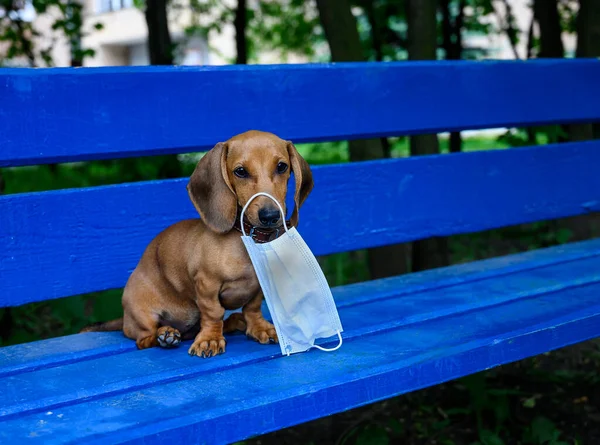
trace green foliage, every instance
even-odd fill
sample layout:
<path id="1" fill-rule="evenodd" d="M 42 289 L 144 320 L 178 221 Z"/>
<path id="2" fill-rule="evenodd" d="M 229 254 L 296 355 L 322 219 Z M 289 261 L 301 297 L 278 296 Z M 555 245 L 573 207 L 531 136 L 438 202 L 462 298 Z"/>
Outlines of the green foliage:
<path id="1" fill-rule="evenodd" d="M 311 165 L 335 164 L 340 163 L 349 162 L 348 144 L 345 140 L 338 142 L 334 142 L 315 144 L 297 144 L 296 147 L 301 155 L 310 162 Z"/>
<path id="2" fill-rule="evenodd" d="M 567 442 L 560 440 L 561 432 L 558 430 L 553 422 L 544 416 L 539 416 L 534 419 L 529 427 L 525 430 L 523 440 L 524 444 L 541 445 L 569 445 Z"/>
<path id="3" fill-rule="evenodd" d="M 390 441 L 387 431 L 383 427 L 376 425 L 369 425 L 360 432 L 356 440 L 356 445 L 388 445 Z"/>
<path id="4" fill-rule="evenodd" d="M 561 22 L 561 26 L 564 32 L 571 34 L 575 34 L 577 30 L 576 27 L 576 23 L 578 6 L 575 2 L 568 0 L 558 0 L 558 9 L 560 17 Z"/>
<path id="5" fill-rule="evenodd" d="M 246 38 L 248 57 L 249 62 L 257 62 L 259 54 L 272 53 L 284 63 L 291 54 L 298 54 L 313 58 L 316 53 L 317 48 L 325 43 L 314 6 L 311 2 L 300 0 L 269 0 L 258 2 L 247 2 Z M 185 31 L 187 37 L 202 36 L 210 42 L 210 37 L 215 33 L 220 34 L 226 25 L 233 24 L 235 16 L 235 9 L 218 0 L 191 0 L 189 3 L 185 1 L 173 1 L 170 6 L 175 11 L 189 8 L 192 13 L 192 21 Z M 210 48 L 213 52 L 218 53 L 217 48 Z"/>
<path id="6" fill-rule="evenodd" d="M 567 141 L 569 136 L 563 127 L 558 125 L 549 125 L 549 126 L 522 128 L 513 128 L 509 129 L 498 138 L 498 141 L 509 146 L 514 147 L 542 145 L 557 143 Z"/>
<path id="7" fill-rule="evenodd" d="M 481 445 L 503 445 L 506 443 L 497 435 L 498 434 L 486 429 L 480 431 L 479 436 Z"/>
<path id="8" fill-rule="evenodd" d="M 64 37 L 70 42 L 72 64 L 78 66 L 82 64 L 85 57 L 94 56 L 94 50 L 81 47 L 81 40 L 84 35 L 82 28 L 83 23 L 82 4 L 73 0 L 33 0 L 29 2 L 16 2 L 12 0 L 0 0 L 0 43 L 4 53 L 0 52 L 0 66 L 14 64 L 19 65 L 24 64 L 31 67 L 37 66 L 39 62 L 43 62 L 45 66 L 52 66 L 53 62 L 51 54 L 51 49 L 57 38 Z M 29 16 L 32 11 L 38 16 L 46 16 L 54 18 L 51 27 L 54 34 L 50 35 L 41 35 L 34 25 Z M 45 46 L 41 47 L 36 46 L 36 41 L 48 42 Z M 98 23 L 93 27 L 97 30 L 101 29 L 102 25 Z"/>
<path id="9" fill-rule="evenodd" d="M 389 0 L 385 1 L 355 0 L 352 3 L 357 14 L 358 27 L 364 50 L 368 60 L 394 61 L 407 59 L 407 33 L 406 0 Z M 459 4 L 464 3 L 462 33 L 470 35 L 484 35 L 492 32 L 489 16 L 495 13 L 490 0 L 449 0 L 449 9 L 455 20 L 460 8 Z M 462 50 L 464 59 L 478 59 L 488 54 L 486 49 L 477 47 L 467 47 Z M 441 25 L 439 26 L 438 39 L 441 48 L 442 36 Z M 440 56 L 444 53 L 440 52 Z"/>
<path id="10" fill-rule="evenodd" d="M 74 334 L 87 324 L 114 319 L 122 316 L 121 298 L 122 290 L 110 290 L 108 291 L 70 297 L 30 304 L 12 308 L 0 308 L 0 318 L 5 326 L 10 326 L 10 331 L 0 336 L 0 347 L 10 345 L 34 341 L 41 339 L 64 335 Z"/>
<path id="11" fill-rule="evenodd" d="M 504 441 L 501 439 L 500 435 L 511 415 L 509 404 L 509 395 L 520 394 L 518 391 L 511 391 L 503 389 L 493 389 L 488 387 L 485 373 L 478 373 L 462 379 L 462 382 L 469 392 L 471 404 L 471 408 L 476 417 L 479 434 L 479 439 L 482 445 L 503 445 Z M 491 414 L 491 429 L 484 424 L 484 415 Z"/>
<path id="12" fill-rule="evenodd" d="M 249 9 L 247 38 L 255 44 L 253 56 L 254 60 L 259 53 L 268 52 L 277 52 L 284 62 L 289 54 L 299 54 L 307 56 L 309 59 L 314 57 L 319 46 L 325 43 L 324 38 L 313 3 L 302 0 L 271 0 L 258 2 L 256 10 Z"/>

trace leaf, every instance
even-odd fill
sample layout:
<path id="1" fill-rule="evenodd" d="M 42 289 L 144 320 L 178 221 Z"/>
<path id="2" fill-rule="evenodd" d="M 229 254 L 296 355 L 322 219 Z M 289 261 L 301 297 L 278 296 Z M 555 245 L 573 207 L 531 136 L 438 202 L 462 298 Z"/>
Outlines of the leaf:
<path id="1" fill-rule="evenodd" d="M 391 419 L 388 421 L 388 425 L 392 431 L 393 432 L 398 435 L 402 434 L 404 430 L 404 428 L 402 424 L 396 419 Z"/>
<path id="2" fill-rule="evenodd" d="M 450 408 L 452 409 L 445 410 L 445 412 L 448 416 L 461 415 L 467 415 L 471 413 L 471 410 L 467 408 Z"/>
<path id="3" fill-rule="evenodd" d="M 451 424 L 451 420 L 449 419 L 446 419 L 435 422 L 434 421 L 431 425 L 434 430 L 438 431 L 442 430 L 446 428 Z"/>
<path id="4" fill-rule="evenodd" d="M 484 429 L 480 431 L 479 436 L 481 441 L 483 445 L 504 445 L 504 441 L 495 433 L 489 430 Z"/>
<path id="5" fill-rule="evenodd" d="M 102 293 L 92 294 L 95 298 L 94 304 L 93 317 L 94 321 L 105 321 L 114 319 L 122 316 L 121 291 L 119 290 L 112 290 L 110 291 L 106 291 Z"/>
<path id="6" fill-rule="evenodd" d="M 510 416 L 510 407 L 508 397 L 505 395 L 503 395 L 495 398 L 495 402 L 492 402 L 496 420 L 496 427 L 497 431 L 509 418 Z"/>
<path id="7" fill-rule="evenodd" d="M 357 438 L 356 445 L 389 445 L 389 438 L 387 433 L 382 427 L 378 426 L 369 426 L 364 429 L 360 433 Z"/>
<path id="8" fill-rule="evenodd" d="M 542 445 L 546 443 L 557 439 L 557 433 L 559 433 L 555 425 L 552 421 L 547 418 L 542 416 L 538 416 L 532 421 L 531 428 L 531 439 L 533 443 Z"/>
<path id="9" fill-rule="evenodd" d="M 537 397 L 533 396 L 524 401 L 523 403 L 523 407 L 528 408 L 534 408 L 536 404 L 536 398 Z"/>
<path id="10" fill-rule="evenodd" d="M 568 242 L 571 238 L 572 234 L 571 230 L 564 228 L 560 229 L 556 232 L 556 240 L 559 244 L 563 244 Z"/>

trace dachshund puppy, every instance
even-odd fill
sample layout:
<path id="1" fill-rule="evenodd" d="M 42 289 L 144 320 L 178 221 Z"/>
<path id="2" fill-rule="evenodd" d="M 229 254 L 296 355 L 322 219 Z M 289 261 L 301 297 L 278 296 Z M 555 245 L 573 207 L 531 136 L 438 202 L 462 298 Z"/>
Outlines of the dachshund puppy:
<path id="1" fill-rule="evenodd" d="M 283 218 L 276 204 L 267 197 L 260 196 L 253 200 L 245 215 L 244 221 L 240 221 L 240 210 L 255 193 L 265 192 L 276 198 L 284 210 L 287 186 L 291 170 L 295 177 L 294 209 L 290 221 L 291 226 L 297 226 L 299 209 L 313 188 L 313 179 L 308 163 L 301 157 L 292 143 L 267 132 L 249 131 L 216 145 L 198 163 L 187 185 L 188 194 L 202 219 L 185 220 L 168 227 L 149 244 L 127 283 L 122 298 L 124 318 L 86 327 L 81 332 L 122 330 L 127 337 L 135 340 L 139 349 L 157 346 L 168 347 L 177 346 L 181 340 L 196 338 L 188 351 L 191 356 L 210 357 L 225 352 L 226 341 L 223 334 L 239 330 L 262 344 L 278 341 L 274 326 L 263 318 L 261 311 L 262 293 L 250 259 L 241 240 L 241 224 L 245 224 L 246 233 L 252 231 L 256 242 L 269 242 L 282 232 Z M 224 321 L 225 310 L 239 309 L 243 312 L 236 312 Z"/>

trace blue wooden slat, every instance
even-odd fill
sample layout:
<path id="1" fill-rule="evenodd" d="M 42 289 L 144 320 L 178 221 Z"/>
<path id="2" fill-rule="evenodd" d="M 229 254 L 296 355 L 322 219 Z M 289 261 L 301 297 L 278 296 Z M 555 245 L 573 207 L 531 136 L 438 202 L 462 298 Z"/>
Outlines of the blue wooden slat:
<path id="1" fill-rule="evenodd" d="M 120 354 L 26 373 L 0 379 L 0 392 L 4 398 L 0 406 L 0 419 L 22 415 L 29 412 L 55 410 L 66 404 L 103 397 L 178 380 L 193 378 L 203 374 L 219 372 L 234 366 L 246 366 L 259 361 L 269 360 L 281 356 L 276 348 L 268 348 L 237 335 L 229 340 L 230 353 L 215 360 L 194 360 L 185 355 L 157 349 Z M 600 285 L 600 255 L 586 259 L 514 273 L 500 279 L 493 277 L 478 281 L 463 283 L 446 288 L 414 293 L 390 300 L 377 298 L 378 282 L 369 282 L 370 302 L 362 303 L 355 298 L 340 305 L 340 315 L 345 327 L 345 343 L 362 337 L 408 325 L 505 304 L 520 299 L 536 298 L 543 295 L 592 284 Z M 86 334 L 82 337 L 106 338 L 106 334 Z M 187 350 L 188 345 L 184 344 L 181 348 Z M 398 293 L 404 289 L 397 287 Z"/>
<path id="2" fill-rule="evenodd" d="M 600 160 L 600 141 L 531 148 L 437 156 L 320 167 L 314 168 L 315 188 L 301 212 L 300 231 L 313 251 L 318 255 L 389 244 L 434 236 L 473 232 L 502 226 L 580 214 L 600 209 L 600 176 L 596 173 Z M 176 221 L 197 216 L 185 190 L 185 179 L 0 197 L 0 272 L 2 279 L 0 290 L 0 307 L 123 286 L 147 244 L 161 230 Z M 31 270 L 35 270 L 35 280 L 31 279 Z"/>
<path id="3" fill-rule="evenodd" d="M 145 443 L 186 442 L 200 438 L 204 443 L 223 444 L 362 405 L 584 340 L 600 334 L 599 284 L 577 287 L 415 324 L 399 326 L 370 335 L 362 335 L 346 342 L 343 348 L 331 354 L 314 352 L 250 363 L 146 388 L 0 421 L 0 441 L 15 442 L 26 438 L 35 443 Z M 167 358 L 187 354 L 184 349 L 155 352 Z M 401 307 L 379 305 L 379 317 Z M 248 343 L 237 343 L 229 349 L 238 356 Z M 360 324 L 365 312 L 356 310 L 350 322 Z M 529 285 L 526 278 L 521 286 L 526 289 Z M 95 374 L 92 361 L 89 372 Z"/>
<path id="4" fill-rule="evenodd" d="M 337 287 L 332 289 L 337 306 L 341 309 L 345 307 L 374 300 L 381 301 L 387 299 L 425 291 L 446 292 L 446 287 L 488 279 L 501 279 L 507 275 L 526 272 L 535 269 L 574 262 L 600 256 L 600 239 L 573 243 L 485 260 L 477 261 L 379 280 Z M 121 333 L 106 333 L 101 335 L 95 334 L 63 337 L 0 348 L 0 377 L 49 368 L 107 355 L 118 354 L 135 349 L 134 343 L 123 337 Z M 426 310 L 426 305 L 415 305 Z"/>
<path id="5" fill-rule="evenodd" d="M 539 60 L 524 62 L 417 62 L 200 68 L 163 67 L 54 69 L 48 70 L 0 69 L 0 166 L 56 162 L 152 154 L 186 152 L 209 148 L 217 142 L 249 129 L 262 129 L 275 132 L 295 142 L 329 140 L 433 132 L 449 130 L 600 120 L 600 60 Z"/>
<path id="6" fill-rule="evenodd" d="M 121 333 L 114 335 L 107 335 L 93 338 L 83 335 L 69 336 L 67 341 L 64 337 L 54 338 L 21 344 L 14 346 L 0 348 L 0 378 L 24 372 L 29 372 L 86 360 L 104 356 L 118 354 L 136 349 L 135 343 L 126 341 Z"/>
<path id="7" fill-rule="evenodd" d="M 531 271 L 535 269 L 579 261 L 594 257 L 600 254 L 600 239 L 589 240 L 533 250 L 521 253 L 461 264 L 372 281 L 363 282 L 337 287 L 333 289 L 335 299 L 338 308 L 370 301 L 376 299 L 380 301 L 390 298 L 427 291 L 444 292 L 446 287 L 489 279 L 502 279 L 507 275 Z"/>

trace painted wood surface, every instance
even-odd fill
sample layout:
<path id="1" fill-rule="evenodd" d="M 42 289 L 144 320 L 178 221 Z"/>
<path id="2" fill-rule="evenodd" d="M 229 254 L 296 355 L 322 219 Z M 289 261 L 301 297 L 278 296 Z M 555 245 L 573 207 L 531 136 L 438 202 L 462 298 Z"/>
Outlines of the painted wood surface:
<path id="1" fill-rule="evenodd" d="M 538 249 L 518 254 L 425 271 L 372 282 L 365 282 L 334 288 L 333 292 L 338 308 L 353 304 L 368 302 L 374 299 L 378 301 L 424 291 L 440 291 L 449 286 L 491 278 L 501 278 L 507 275 L 589 258 L 600 255 L 600 240 L 595 240 L 558 246 L 550 249 Z M 135 350 L 133 342 L 123 340 L 122 335 L 91 336 L 85 335 L 69 336 L 68 342 L 63 337 L 33 342 L 13 347 L 0 348 L 0 377 L 49 368 L 106 355 L 118 354 Z"/>
<path id="2" fill-rule="evenodd" d="M 227 443 L 356 407 L 600 335 L 600 240 L 595 240 L 333 289 L 345 330 L 345 346 L 331 354 L 316 351 L 282 358 L 276 346 L 263 346 L 239 336 L 229 337 L 227 354 L 208 360 L 188 357 L 186 343 L 176 350 L 139 350 L 119 333 L 82 334 L 0 349 L 0 443 Z M 204 150 L 246 128 L 270 130 L 296 142 L 335 140 L 505 126 L 600 121 L 600 60 L 558 61 L 479 62 L 359 64 L 201 68 L 135 68 L 24 70 L 0 70 L 0 167 Z M 314 168 L 316 188 L 301 213 L 300 232 L 318 255 L 600 211 L 600 142 L 416 158 Z M 122 286 L 150 239 L 170 224 L 196 215 L 181 179 L 0 197 L 0 307 Z"/>
<path id="3" fill-rule="evenodd" d="M 71 344 L 86 338 L 104 348 L 109 344 L 132 343 L 117 334 L 83 334 L 33 344 L 0 349 L 0 370 L 13 367 L 19 355 L 37 345 L 37 359 L 54 356 L 60 366 L 51 365 L 0 373 L 0 443 L 20 443 L 25 439 L 33 443 L 197 443 L 224 444 L 390 397 L 600 335 L 600 239 L 475 263 L 334 289 L 345 331 L 344 347 L 333 353 L 314 351 L 283 358 L 275 345 L 262 346 L 239 335 L 228 337 L 228 353 L 208 360 L 186 356 L 187 343 L 175 350 L 154 349 L 139 351 L 122 347 L 102 355 L 81 357 L 64 364 L 59 356 L 71 357 Z"/>
<path id="4" fill-rule="evenodd" d="M 600 60 L 542 60 L 523 62 L 413 62 L 231 67 L 139 67 L 59 69 L 0 69 L 0 166 L 21 165 L 204 150 L 242 131 L 255 128 L 271 131 L 296 142 L 348 139 L 469 129 L 600 120 Z"/>
<path id="5" fill-rule="evenodd" d="M 328 166 L 314 168 L 315 187 L 300 214 L 299 230 L 315 254 L 320 255 L 444 235 L 472 232 L 515 224 L 575 215 L 600 210 L 600 174 L 600 141 L 531 148 L 490 151 Z M 197 216 L 185 189 L 186 179 L 5 196 L 0 197 L 0 276 L 0 307 L 14 305 L 123 286 L 151 239 L 169 225 L 183 219 Z"/>

